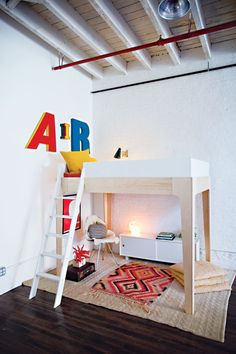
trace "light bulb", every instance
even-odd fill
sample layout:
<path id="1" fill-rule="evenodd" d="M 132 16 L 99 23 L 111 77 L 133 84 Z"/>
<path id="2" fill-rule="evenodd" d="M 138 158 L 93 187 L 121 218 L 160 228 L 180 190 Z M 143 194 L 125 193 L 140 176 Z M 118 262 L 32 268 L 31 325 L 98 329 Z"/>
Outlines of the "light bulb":
<path id="1" fill-rule="evenodd" d="M 129 229 L 130 233 L 132 236 L 136 236 L 140 235 L 140 228 L 137 224 L 136 221 L 131 221 L 129 224 Z"/>

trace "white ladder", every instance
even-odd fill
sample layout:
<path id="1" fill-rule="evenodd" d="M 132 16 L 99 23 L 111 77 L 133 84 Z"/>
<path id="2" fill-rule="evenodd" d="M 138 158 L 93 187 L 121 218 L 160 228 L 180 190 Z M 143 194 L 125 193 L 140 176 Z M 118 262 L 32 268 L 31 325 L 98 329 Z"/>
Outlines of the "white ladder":
<path id="1" fill-rule="evenodd" d="M 60 215 L 56 214 L 56 204 L 58 199 L 72 199 L 72 197 L 60 196 L 62 178 L 65 170 L 65 165 L 60 165 L 58 169 L 57 177 L 51 202 L 49 208 L 49 213 L 48 222 L 46 228 L 46 232 L 42 242 L 40 254 L 38 260 L 34 277 L 29 297 L 31 299 L 36 296 L 39 281 L 41 277 L 54 281 L 58 283 L 56 295 L 54 304 L 54 308 L 60 305 L 67 271 L 70 255 L 72 248 L 77 219 L 80 210 L 80 206 L 84 188 L 84 168 L 82 171 L 78 186 L 77 193 L 75 200 L 75 205 L 73 215 Z M 55 254 L 57 253 L 46 252 L 47 241 L 49 237 L 62 238 L 67 239 L 65 250 L 63 255 Z M 42 270 L 44 261 L 44 257 L 50 257 L 62 260 L 62 266 L 60 271 L 60 275 L 55 275 L 47 273 Z M 69 234 L 59 234 L 51 232 L 52 223 L 54 218 L 67 218 L 71 219 Z"/>

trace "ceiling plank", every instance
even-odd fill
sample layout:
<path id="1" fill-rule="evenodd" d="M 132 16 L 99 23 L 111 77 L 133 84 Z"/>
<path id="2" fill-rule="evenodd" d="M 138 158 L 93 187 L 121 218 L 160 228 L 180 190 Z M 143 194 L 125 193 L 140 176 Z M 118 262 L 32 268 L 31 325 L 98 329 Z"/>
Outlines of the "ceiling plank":
<path id="1" fill-rule="evenodd" d="M 193 18 L 195 23 L 196 29 L 202 29 L 206 27 L 206 25 L 202 7 L 201 2 L 200 0 L 190 0 L 191 10 Z M 200 39 L 203 50 L 206 57 L 207 58 L 211 58 L 211 44 L 208 35 L 202 35 L 204 36 L 200 36 Z"/>
<path id="2" fill-rule="evenodd" d="M 114 49 L 105 41 L 103 37 L 98 34 L 80 15 L 73 7 L 63 0 L 43 0 L 43 5 L 58 18 L 63 22 L 75 33 L 79 36 L 93 49 L 100 54 L 105 54 L 113 51 Z M 127 73 L 126 68 L 126 63 L 121 57 L 117 56 L 117 57 L 108 58 L 107 61 L 114 67 L 118 70 L 124 73 Z"/>
<path id="3" fill-rule="evenodd" d="M 68 43 L 62 35 L 44 20 L 34 11 L 26 4 L 22 2 L 16 8 L 12 10 L 7 7 L 4 0 L 0 0 L 0 8 L 9 15 L 47 43 L 64 55 L 69 59 L 73 61 L 80 59 L 85 59 L 87 56 L 81 51 L 71 44 Z M 84 71 L 85 70 L 93 76 L 97 78 L 102 78 L 103 72 L 100 66 L 94 63 L 88 63 L 83 66 Z"/>
<path id="4" fill-rule="evenodd" d="M 173 35 L 166 21 L 160 18 L 160 17 L 158 13 L 158 2 L 155 0 L 140 0 L 141 3 L 145 11 L 149 17 L 155 28 L 158 34 L 160 34 L 163 38 L 167 38 L 172 36 Z M 169 54 L 174 64 L 180 64 L 180 52 L 175 43 L 170 43 L 165 46 L 165 47 Z"/>
<path id="5" fill-rule="evenodd" d="M 131 47 L 136 46 L 142 44 L 138 38 L 124 19 L 111 2 L 106 0 L 89 0 L 89 1 L 99 14 L 109 25 L 115 32 L 127 47 Z M 147 50 L 140 50 L 142 51 L 137 51 L 133 53 L 136 57 L 146 68 L 151 69 L 151 58 Z"/>

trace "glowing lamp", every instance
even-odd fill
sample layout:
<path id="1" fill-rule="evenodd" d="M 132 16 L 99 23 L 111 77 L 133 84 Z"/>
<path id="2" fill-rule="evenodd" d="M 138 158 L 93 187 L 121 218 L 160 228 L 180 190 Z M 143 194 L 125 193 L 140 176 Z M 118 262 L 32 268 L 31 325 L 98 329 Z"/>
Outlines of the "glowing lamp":
<path id="1" fill-rule="evenodd" d="M 140 235 L 140 228 L 137 224 L 136 221 L 131 221 L 129 224 L 129 229 L 130 233 L 132 236 L 136 236 Z"/>

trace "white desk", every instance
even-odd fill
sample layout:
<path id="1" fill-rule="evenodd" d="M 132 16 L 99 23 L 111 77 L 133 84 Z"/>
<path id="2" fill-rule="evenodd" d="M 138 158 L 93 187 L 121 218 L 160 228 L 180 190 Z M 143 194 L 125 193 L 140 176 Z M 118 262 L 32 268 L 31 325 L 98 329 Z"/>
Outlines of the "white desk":
<path id="1" fill-rule="evenodd" d="M 92 193 L 105 193 L 106 197 L 106 202 L 105 204 L 108 228 L 111 229 L 111 211 L 112 193 L 158 194 L 172 195 L 176 195 L 179 199 L 181 211 L 183 253 L 185 292 L 185 311 L 190 314 L 194 314 L 194 238 L 195 216 L 195 195 L 202 192 L 205 245 L 206 253 L 206 260 L 210 262 L 210 189 L 209 164 L 203 161 L 192 159 L 166 159 L 164 160 L 118 160 L 93 163 L 84 163 L 85 171 L 85 191 Z"/>

